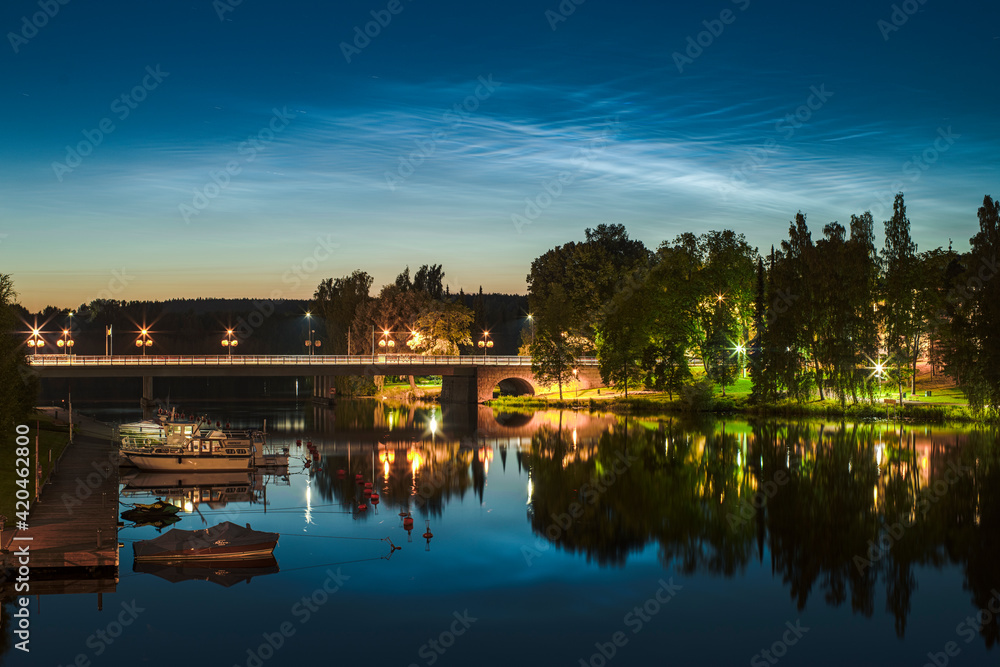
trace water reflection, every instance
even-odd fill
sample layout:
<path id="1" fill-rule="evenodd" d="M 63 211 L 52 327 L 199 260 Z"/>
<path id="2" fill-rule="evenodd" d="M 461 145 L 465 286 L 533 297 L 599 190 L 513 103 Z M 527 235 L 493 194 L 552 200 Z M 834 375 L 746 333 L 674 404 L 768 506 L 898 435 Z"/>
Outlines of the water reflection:
<path id="1" fill-rule="evenodd" d="M 993 432 L 905 426 L 758 422 L 692 422 L 674 418 L 640 420 L 557 411 L 510 415 L 479 411 L 473 428 L 437 423 L 437 408 L 378 406 L 371 414 L 352 406 L 345 435 L 322 445 L 323 464 L 311 472 L 314 487 L 325 500 L 336 502 L 363 521 L 375 515 L 355 510 L 365 499 L 356 475 L 373 482 L 383 503 L 382 512 L 411 512 L 421 517 L 441 517 L 449 503 L 463 501 L 470 494 L 482 504 L 495 455 L 504 471 L 512 450 L 517 469 L 524 472 L 528 522 L 538 539 L 603 566 L 623 567 L 633 555 L 655 543 L 663 567 L 733 577 L 743 573 L 751 562 L 767 562 L 801 611 L 816 596 L 832 607 L 848 604 L 855 613 L 872 617 L 877 595 L 884 593 L 897 635 L 903 638 L 917 585 L 915 566 L 962 565 L 975 607 L 984 608 L 1000 584 L 997 503 L 992 502 L 999 464 Z M 988 646 L 996 641 L 999 628 L 995 619 L 980 630 Z"/>

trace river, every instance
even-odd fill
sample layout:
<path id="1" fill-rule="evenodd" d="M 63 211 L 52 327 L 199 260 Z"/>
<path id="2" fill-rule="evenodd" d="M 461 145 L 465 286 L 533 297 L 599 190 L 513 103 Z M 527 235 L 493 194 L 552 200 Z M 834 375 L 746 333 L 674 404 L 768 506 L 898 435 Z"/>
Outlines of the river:
<path id="1" fill-rule="evenodd" d="M 368 401 L 342 401 L 333 409 L 288 403 L 186 405 L 236 427 L 262 427 L 266 418 L 269 440 L 291 450 L 289 474 L 237 475 L 231 479 L 137 475 L 123 470 L 120 501 L 125 504 L 165 497 L 185 507 L 175 527 L 195 530 L 227 520 L 280 534 L 274 564 L 247 569 L 133 571 L 132 544 L 170 529 L 128 524 L 120 529 L 121 565 L 115 591 L 103 594 L 99 612 L 95 594 L 42 596 L 33 600 L 31 655 L 15 650 L 9 630 L 3 658 L 8 664 L 293 665 L 340 663 L 391 665 L 643 665 L 647 664 L 774 665 L 985 664 L 1000 634 L 1000 456 L 995 433 L 973 428 L 802 421 L 637 417 L 569 411 L 494 412 L 484 407 L 451 410 Z M 139 416 L 92 402 L 80 410 L 107 421 L 126 421 Z M 372 481 L 379 503 L 365 497 L 363 481 Z M 7 629 L 15 606 L 6 600 Z"/>

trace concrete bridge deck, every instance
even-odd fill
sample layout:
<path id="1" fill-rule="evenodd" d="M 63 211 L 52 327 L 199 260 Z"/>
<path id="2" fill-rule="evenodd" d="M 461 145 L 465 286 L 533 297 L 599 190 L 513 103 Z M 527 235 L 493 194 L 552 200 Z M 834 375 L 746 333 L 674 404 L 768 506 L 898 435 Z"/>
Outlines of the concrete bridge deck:
<path id="1" fill-rule="evenodd" d="M 494 356 L 488 355 L 436 356 L 408 354 L 358 355 L 350 356 L 320 355 L 185 355 L 172 356 L 152 355 L 87 356 L 51 354 L 28 357 L 31 369 L 41 378 L 143 377 L 143 399 L 152 399 L 152 377 L 254 376 L 311 376 L 315 378 L 314 393 L 317 397 L 328 397 L 332 376 L 439 375 L 443 377 L 442 402 L 482 402 L 491 398 L 494 387 L 507 381 L 521 394 L 535 394 L 542 386 L 531 371 L 531 356 Z M 576 360 L 577 380 L 581 388 L 602 386 L 596 358 L 587 357 Z"/>

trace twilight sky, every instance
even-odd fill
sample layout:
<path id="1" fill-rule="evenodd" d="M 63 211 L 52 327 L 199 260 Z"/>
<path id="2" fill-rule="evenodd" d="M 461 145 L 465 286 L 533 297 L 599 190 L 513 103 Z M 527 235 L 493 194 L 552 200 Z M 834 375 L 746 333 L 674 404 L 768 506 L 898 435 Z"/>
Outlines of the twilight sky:
<path id="1" fill-rule="evenodd" d="M 966 250 L 984 194 L 1000 196 L 999 9 L 995 2 L 951 1 L 798 3 L 752 0 L 652 3 L 599 0 L 510 0 L 490 3 L 418 0 L 93 2 L 8 0 L 1 9 L 0 272 L 12 274 L 24 305 L 73 307 L 101 296 L 129 300 L 180 297 L 309 297 L 320 280 L 362 268 L 375 276 L 376 289 L 408 264 L 443 263 L 451 289 L 523 292 L 531 260 L 557 244 L 582 239 L 584 228 L 617 221 L 651 248 L 681 232 L 733 228 L 764 251 L 785 237 L 789 220 L 802 209 L 817 239 L 824 224 L 870 209 L 879 224 L 891 213 L 892 194 L 902 189 L 920 250 L 954 242 Z"/>

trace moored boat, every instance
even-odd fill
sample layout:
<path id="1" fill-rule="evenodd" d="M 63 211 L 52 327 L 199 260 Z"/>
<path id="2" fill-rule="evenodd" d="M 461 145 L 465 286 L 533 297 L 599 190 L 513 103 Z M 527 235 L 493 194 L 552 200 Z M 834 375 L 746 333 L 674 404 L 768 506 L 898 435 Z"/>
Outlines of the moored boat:
<path id="1" fill-rule="evenodd" d="M 209 528 L 191 531 L 174 529 L 154 539 L 135 542 L 133 546 L 135 562 L 203 561 L 216 560 L 242 560 L 266 557 L 271 555 L 278 541 L 278 533 L 266 532 L 253 530 L 248 524 L 244 528 L 227 521 Z"/>
<path id="2" fill-rule="evenodd" d="M 185 471 L 194 472 L 213 471 L 246 470 L 254 465 L 255 451 L 263 445 L 263 436 L 256 433 L 240 437 L 230 437 L 220 431 L 211 431 L 206 434 L 196 435 L 179 444 L 164 443 L 160 445 L 135 447 L 122 444 L 120 453 L 141 470 L 156 471 Z"/>

